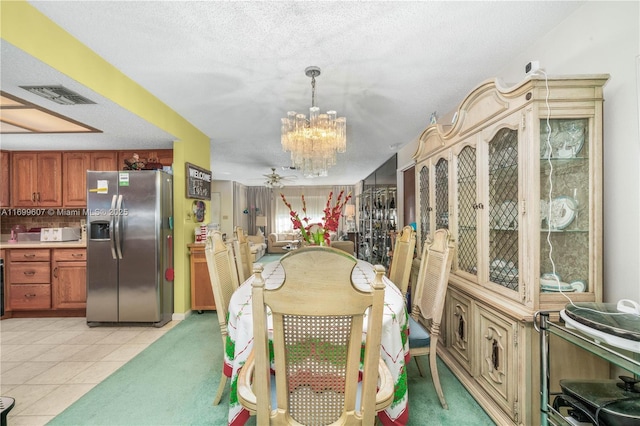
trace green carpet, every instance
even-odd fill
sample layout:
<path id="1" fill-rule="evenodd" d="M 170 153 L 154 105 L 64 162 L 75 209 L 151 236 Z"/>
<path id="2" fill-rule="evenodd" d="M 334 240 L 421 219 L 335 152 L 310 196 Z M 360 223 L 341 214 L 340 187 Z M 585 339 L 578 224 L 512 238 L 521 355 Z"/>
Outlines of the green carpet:
<path id="1" fill-rule="evenodd" d="M 228 398 L 228 387 L 219 406 L 212 405 L 220 374 L 222 362 L 221 340 L 216 312 L 191 315 L 118 370 L 51 421 L 49 425 L 216 425 L 224 426 L 227 422 Z M 429 377 L 420 377 L 414 361 L 408 365 L 408 376 L 410 419 L 409 425 L 421 426 L 425 424 L 440 425 L 490 425 L 494 424 L 443 363 L 439 364 L 441 382 L 450 410 L 442 409 Z M 428 358 L 420 360 L 424 371 L 428 370 Z M 255 425 L 255 418 L 251 418 L 247 425 Z"/>

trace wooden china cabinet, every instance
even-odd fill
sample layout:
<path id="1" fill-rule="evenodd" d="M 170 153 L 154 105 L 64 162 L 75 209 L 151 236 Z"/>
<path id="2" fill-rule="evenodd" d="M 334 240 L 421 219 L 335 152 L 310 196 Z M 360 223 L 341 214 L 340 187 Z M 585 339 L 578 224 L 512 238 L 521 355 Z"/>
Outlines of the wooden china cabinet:
<path id="1" fill-rule="evenodd" d="M 415 158 L 418 235 L 420 244 L 437 228 L 449 228 L 455 238 L 456 248 L 446 299 L 440 356 L 497 424 L 539 425 L 539 335 L 532 326 L 535 311 L 562 309 L 569 299 L 576 301 L 602 301 L 602 128 L 603 88 L 609 75 L 597 75 L 550 77 L 532 75 L 513 87 L 505 87 L 497 81 L 487 81 L 475 88 L 460 104 L 450 125 L 437 124 L 427 127 L 421 136 Z M 558 390 L 559 378 L 608 378 L 608 365 L 586 352 L 559 340 L 551 345 L 551 391 Z"/>

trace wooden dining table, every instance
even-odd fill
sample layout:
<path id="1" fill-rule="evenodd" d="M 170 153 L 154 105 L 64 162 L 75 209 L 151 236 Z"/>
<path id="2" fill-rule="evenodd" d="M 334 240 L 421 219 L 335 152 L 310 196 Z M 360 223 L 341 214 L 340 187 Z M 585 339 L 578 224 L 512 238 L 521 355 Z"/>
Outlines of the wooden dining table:
<path id="1" fill-rule="evenodd" d="M 409 323 L 405 300 L 398 287 L 385 276 L 385 305 L 383 319 L 381 342 L 381 356 L 391 372 L 394 380 L 394 401 L 386 410 L 379 413 L 378 418 L 383 425 L 405 425 L 409 419 L 406 365 L 409 361 L 408 325 Z M 253 274 L 233 293 L 229 306 L 229 317 L 227 322 L 228 334 L 225 350 L 224 370 L 226 376 L 231 379 L 228 424 L 232 426 L 244 425 L 251 415 L 239 402 L 237 395 L 237 383 L 239 370 L 244 364 L 253 346 L 252 290 Z M 376 276 L 372 264 L 359 259 L 352 273 L 352 281 L 356 287 L 367 288 Z M 285 275 L 281 262 L 272 262 L 265 264 L 262 274 L 267 289 L 278 288 L 284 281 Z M 271 328 L 269 322 L 269 333 Z"/>

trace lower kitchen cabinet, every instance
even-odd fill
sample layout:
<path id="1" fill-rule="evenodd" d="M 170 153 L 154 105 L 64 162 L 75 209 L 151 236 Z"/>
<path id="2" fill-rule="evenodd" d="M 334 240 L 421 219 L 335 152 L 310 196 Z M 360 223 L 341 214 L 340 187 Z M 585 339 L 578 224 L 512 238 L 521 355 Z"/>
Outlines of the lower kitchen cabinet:
<path id="1" fill-rule="evenodd" d="M 20 249 L 18 250 L 9 250 L 8 279 L 9 298 L 8 309 L 13 311 L 26 310 L 39 310 L 51 308 L 51 296 L 50 249 Z"/>
<path id="2" fill-rule="evenodd" d="M 205 244 L 187 244 L 190 252 L 191 282 L 191 309 L 196 311 L 211 310 L 216 309 L 205 253 Z"/>
<path id="3" fill-rule="evenodd" d="M 4 249 L 4 255 L 6 271 L 5 296 L 5 317 L 80 316 L 84 315 L 86 307 L 86 248 L 81 247 L 67 248 Z"/>
<path id="4" fill-rule="evenodd" d="M 86 309 L 86 249 L 53 249 L 52 277 L 52 309 Z"/>

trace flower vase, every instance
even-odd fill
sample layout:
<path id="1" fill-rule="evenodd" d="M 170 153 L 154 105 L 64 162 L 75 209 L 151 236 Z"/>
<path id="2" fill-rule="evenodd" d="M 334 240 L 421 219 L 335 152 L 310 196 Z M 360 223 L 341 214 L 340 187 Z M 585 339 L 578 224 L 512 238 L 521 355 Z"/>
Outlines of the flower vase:
<path id="1" fill-rule="evenodd" d="M 317 232 L 311 233 L 312 240 L 311 245 L 320 246 L 325 246 L 324 231 L 319 231 Z"/>

